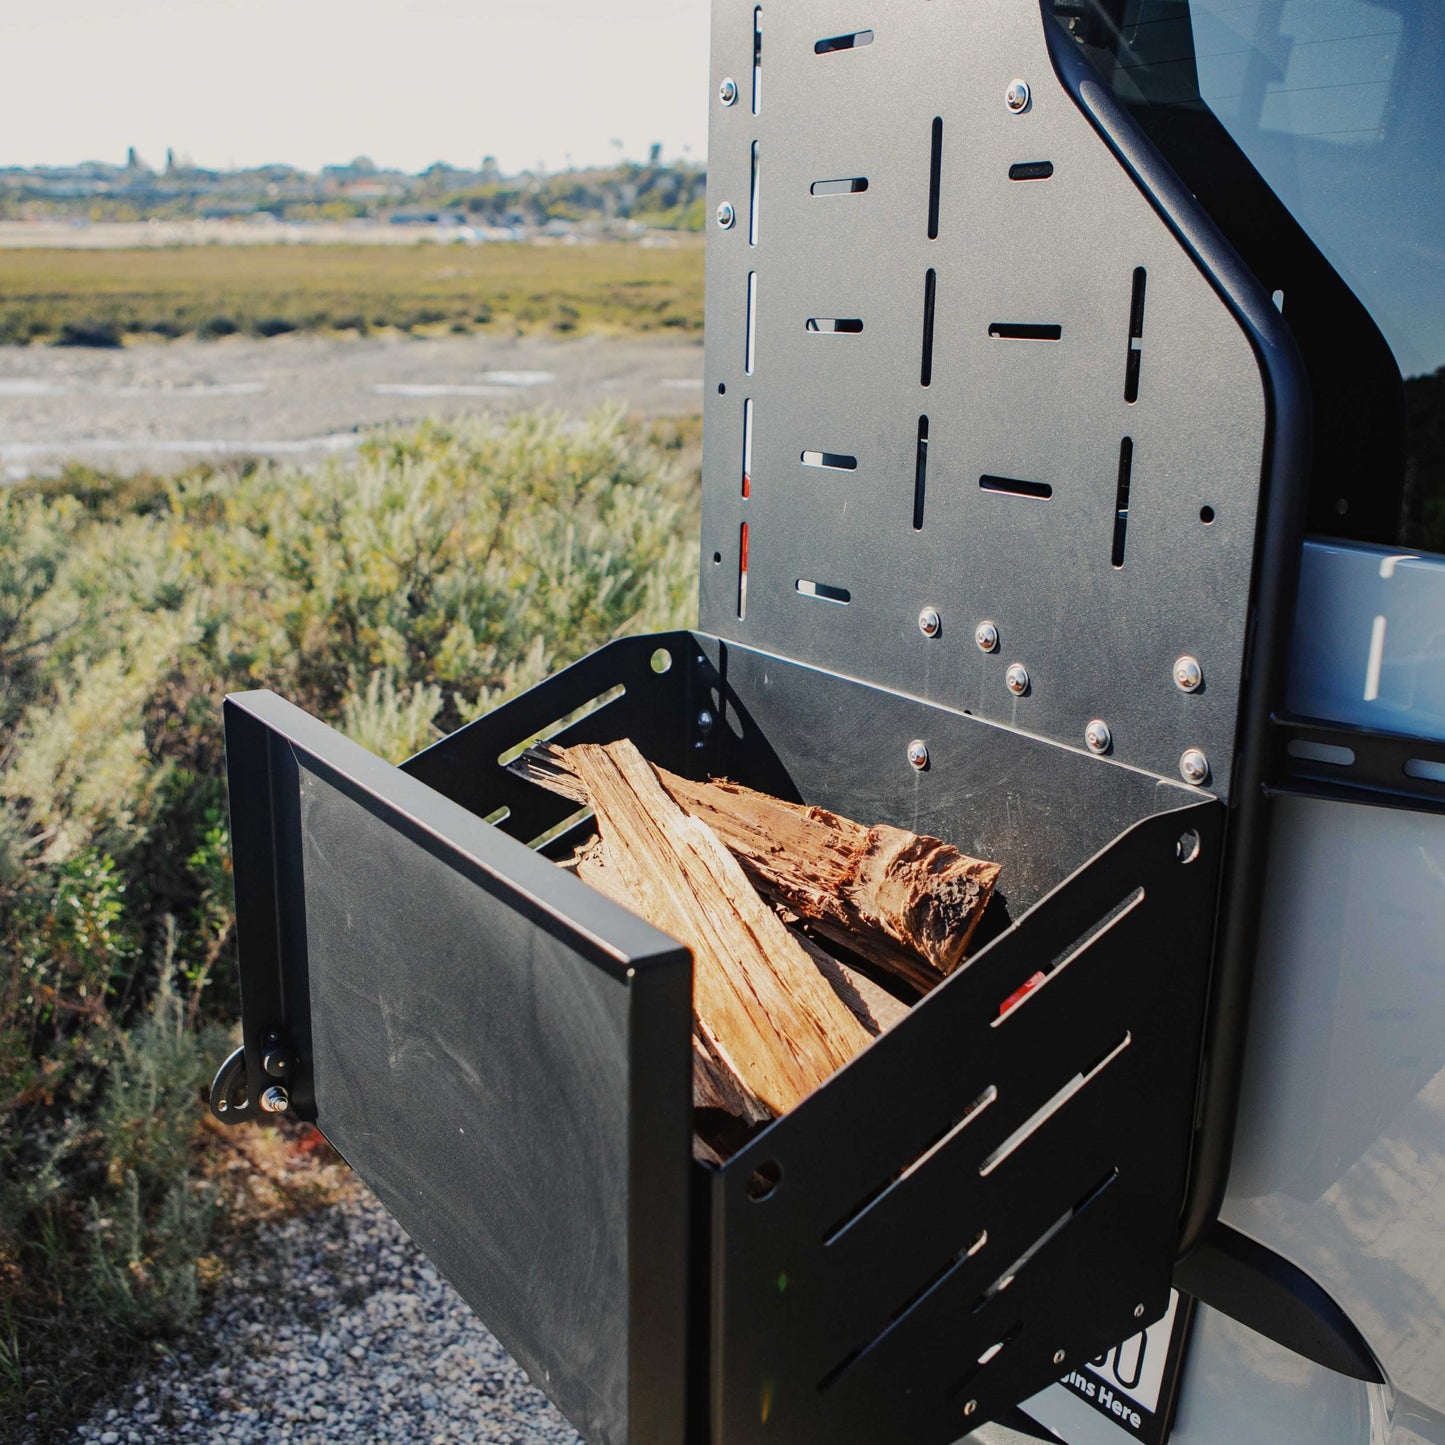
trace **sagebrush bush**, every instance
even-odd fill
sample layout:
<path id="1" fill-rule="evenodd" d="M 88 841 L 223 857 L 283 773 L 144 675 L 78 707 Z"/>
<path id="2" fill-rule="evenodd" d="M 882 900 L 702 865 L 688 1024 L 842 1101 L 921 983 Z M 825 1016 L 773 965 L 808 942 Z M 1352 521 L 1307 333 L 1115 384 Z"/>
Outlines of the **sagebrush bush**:
<path id="1" fill-rule="evenodd" d="M 393 762 L 618 634 L 689 625 L 694 610 L 697 485 L 674 460 L 678 439 L 649 440 L 611 412 L 576 423 L 540 413 L 378 434 L 355 459 L 310 472 L 257 464 L 112 483 L 92 473 L 0 494 L 0 1215 L 0 1287 L 11 1314 L 0 1322 L 0 1417 L 33 1396 L 37 1365 L 25 1352 L 57 1311 L 88 1309 L 130 1336 L 184 1324 L 195 1303 L 195 1260 L 206 1239 L 211 1208 L 195 1162 L 204 1077 L 227 1047 L 211 1025 L 235 1015 L 229 849 L 222 776 L 221 701 L 226 691 L 272 687 Z"/>

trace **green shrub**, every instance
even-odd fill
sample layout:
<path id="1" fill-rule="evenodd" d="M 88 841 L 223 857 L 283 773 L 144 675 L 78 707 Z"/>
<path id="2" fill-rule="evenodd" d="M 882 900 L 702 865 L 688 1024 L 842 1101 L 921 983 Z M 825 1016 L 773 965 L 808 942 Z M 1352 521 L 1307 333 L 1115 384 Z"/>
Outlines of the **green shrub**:
<path id="1" fill-rule="evenodd" d="M 697 445 L 687 426 L 658 423 L 646 434 L 610 412 L 577 423 L 538 413 L 383 433 L 366 441 L 355 459 L 308 472 L 253 463 L 159 478 L 107 479 L 86 469 L 0 494 L 0 1075 L 0 1357 L 0 1426 L 44 1400 L 57 1421 L 73 1406 L 64 1381 L 81 1368 L 67 1320 L 83 1310 L 104 1321 L 118 1359 L 130 1343 L 183 1327 L 195 1309 L 196 1267 L 215 1208 L 196 1152 L 205 1078 L 229 1047 L 216 1027 L 235 1018 L 233 917 L 220 736 L 220 703 L 226 691 L 270 686 L 394 761 L 618 634 L 689 625 L 693 616 L 697 482 L 679 464 Z"/>

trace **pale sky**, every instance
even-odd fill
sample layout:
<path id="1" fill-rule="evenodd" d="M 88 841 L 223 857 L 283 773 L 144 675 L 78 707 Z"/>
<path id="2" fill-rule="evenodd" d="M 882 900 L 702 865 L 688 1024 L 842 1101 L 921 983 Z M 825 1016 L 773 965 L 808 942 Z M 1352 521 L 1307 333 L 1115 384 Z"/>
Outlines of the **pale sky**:
<path id="1" fill-rule="evenodd" d="M 0 164 L 67 164 L 94 158 L 121 163 L 130 144 L 153 166 L 162 164 L 167 145 L 211 168 L 281 160 L 310 169 L 366 154 L 381 165 L 417 170 L 438 159 L 474 168 L 490 153 L 510 172 L 544 162 L 549 169 L 616 159 L 615 138 L 637 159 L 657 140 L 668 158 L 706 156 L 709 0 L 0 0 L 0 38 L 7 58 L 0 90 Z"/>

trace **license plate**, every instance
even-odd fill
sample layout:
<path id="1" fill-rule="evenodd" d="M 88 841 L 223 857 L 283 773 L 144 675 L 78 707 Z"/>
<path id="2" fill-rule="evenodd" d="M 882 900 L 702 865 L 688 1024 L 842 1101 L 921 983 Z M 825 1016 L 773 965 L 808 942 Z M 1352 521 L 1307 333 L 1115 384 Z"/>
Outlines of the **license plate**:
<path id="1" fill-rule="evenodd" d="M 1099 1357 L 1072 1370 L 1064 1379 L 1023 1403 L 1022 1411 L 1070 1445 L 1117 1445 L 1123 1441 L 1139 1441 L 1149 1445 L 1165 1445 L 1171 1428 L 1193 1309 L 1193 1299 L 1172 1290 L 1166 1314 L 1139 1333 Z"/>

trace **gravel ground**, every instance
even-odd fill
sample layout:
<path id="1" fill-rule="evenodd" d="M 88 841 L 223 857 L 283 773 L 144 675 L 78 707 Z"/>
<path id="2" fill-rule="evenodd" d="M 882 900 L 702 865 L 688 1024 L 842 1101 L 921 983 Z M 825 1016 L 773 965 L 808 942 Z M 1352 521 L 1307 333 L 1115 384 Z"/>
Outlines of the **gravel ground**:
<path id="1" fill-rule="evenodd" d="M 158 1363 L 136 1382 L 130 1397 L 97 1412 L 72 1438 L 101 1445 L 170 1442 L 261 1442 L 267 1445 L 327 1445 L 335 1440 L 413 1442 L 417 1445 L 578 1445 L 579 1437 L 368 1192 L 358 1185 L 339 1205 L 261 1226 L 185 1352 Z"/>

